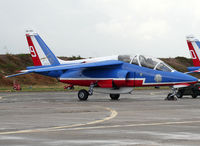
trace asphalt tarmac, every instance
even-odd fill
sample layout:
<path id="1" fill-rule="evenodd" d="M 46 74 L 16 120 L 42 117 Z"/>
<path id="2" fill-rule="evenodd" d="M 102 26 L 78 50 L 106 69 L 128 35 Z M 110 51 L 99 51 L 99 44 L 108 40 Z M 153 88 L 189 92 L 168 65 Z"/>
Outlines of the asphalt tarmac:
<path id="1" fill-rule="evenodd" d="M 34 146 L 38 145 L 39 146 L 77 146 L 81 145 L 86 146 L 93 146 L 95 145 L 102 146 L 106 145 L 111 146 L 148 145 L 152 146 L 163 145 L 169 146 L 170 145 L 193 145 L 200 146 L 200 98 L 193 99 L 190 97 L 184 97 L 175 101 L 165 101 L 164 99 L 169 91 L 165 90 L 136 90 L 133 95 L 121 95 L 119 102 L 110 100 L 109 96 L 105 94 L 95 94 L 89 97 L 88 101 L 82 102 L 78 100 L 76 92 L 30 92 L 0 93 L 0 145 L 5 146 L 25 146 L 29 145 Z"/>

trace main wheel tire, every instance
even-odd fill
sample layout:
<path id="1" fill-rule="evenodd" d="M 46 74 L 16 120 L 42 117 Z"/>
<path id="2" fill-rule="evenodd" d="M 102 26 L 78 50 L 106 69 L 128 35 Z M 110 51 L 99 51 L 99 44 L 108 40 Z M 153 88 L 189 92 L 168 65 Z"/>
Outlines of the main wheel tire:
<path id="1" fill-rule="evenodd" d="M 83 101 L 87 100 L 89 94 L 87 90 L 83 89 L 78 92 L 78 96 L 79 100 Z"/>
<path id="2" fill-rule="evenodd" d="M 182 98 L 183 96 L 182 92 L 178 91 L 176 94 L 177 98 Z"/>
<path id="3" fill-rule="evenodd" d="M 113 100 L 118 100 L 120 96 L 120 94 L 110 94 L 110 98 Z"/>
<path id="4" fill-rule="evenodd" d="M 197 96 L 198 96 L 196 92 L 193 92 L 192 97 L 193 98 L 197 98 Z"/>

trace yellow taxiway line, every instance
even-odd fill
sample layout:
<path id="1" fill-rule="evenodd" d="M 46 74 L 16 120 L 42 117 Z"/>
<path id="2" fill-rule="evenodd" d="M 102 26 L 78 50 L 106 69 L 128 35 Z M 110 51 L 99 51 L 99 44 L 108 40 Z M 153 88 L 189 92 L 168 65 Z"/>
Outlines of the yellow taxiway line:
<path id="1" fill-rule="evenodd" d="M 102 119 L 93 121 L 86 123 L 75 124 L 73 125 L 60 126 L 45 128 L 32 129 L 22 130 L 12 131 L 4 132 L 0 132 L 0 135 L 14 134 L 27 133 L 42 132 L 51 131 L 60 130 L 58 129 L 72 128 L 81 126 L 85 126 L 95 124 L 104 122 L 112 119 L 116 117 L 118 113 L 116 113 L 118 112 L 112 109 L 107 107 L 105 108 L 101 107 L 104 109 L 110 112 L 111 114 L 109 116 Z"/>
<path id="2" fill-rule="evenodd" d="M 94 129 L 98 129 L 113 128 L 128 127 L 136 127 L 149 126 L 153 126 L 168 125 L 172 125 L 185 124 L 200 123 L 200 121 L 181 121 L 179 122 L 166 122 L 150 123 L 143 123 L 137 124 L 121 125 L 116 125 L 102 126 L 86 127 L 78 127 L 70 129 L 61 129 L 58 131 L 65 130 L 85 130 Z"/>

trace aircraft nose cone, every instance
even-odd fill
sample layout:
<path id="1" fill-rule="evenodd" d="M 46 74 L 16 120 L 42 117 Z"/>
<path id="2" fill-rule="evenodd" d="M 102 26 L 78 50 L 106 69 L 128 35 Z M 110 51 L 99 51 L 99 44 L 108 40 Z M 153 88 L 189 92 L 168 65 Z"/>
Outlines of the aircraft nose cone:
<path id="1" fill-rule="evenodd" d="M 194 84 L 198 82 L 198 79 L 197 78 L 190 75 L 179 72 L 176 72 L 176 75 L 178 78 L 177 82 L 186 82 L 190 84 Z"/>

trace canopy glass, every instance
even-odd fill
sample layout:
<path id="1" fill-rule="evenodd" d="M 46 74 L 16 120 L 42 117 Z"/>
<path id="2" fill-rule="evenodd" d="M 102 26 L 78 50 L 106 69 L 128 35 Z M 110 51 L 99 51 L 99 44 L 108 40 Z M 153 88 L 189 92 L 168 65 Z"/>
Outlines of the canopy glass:
<path id="1" fill-rule="evenodd" d="M 127 55 L 119 55 L 118 58 L 118 60 L 126 62 L 132 64 L 138 65 L 144 67 L 151 68 L 151 69 L 163 71 L 170 72 L 174 71 L 174 69 L 168 65 L 164 63 L 164 62 L 159 59 L 151 57 L 149 57 L 142 55 L 133 55 L 135 56 Z"/>

